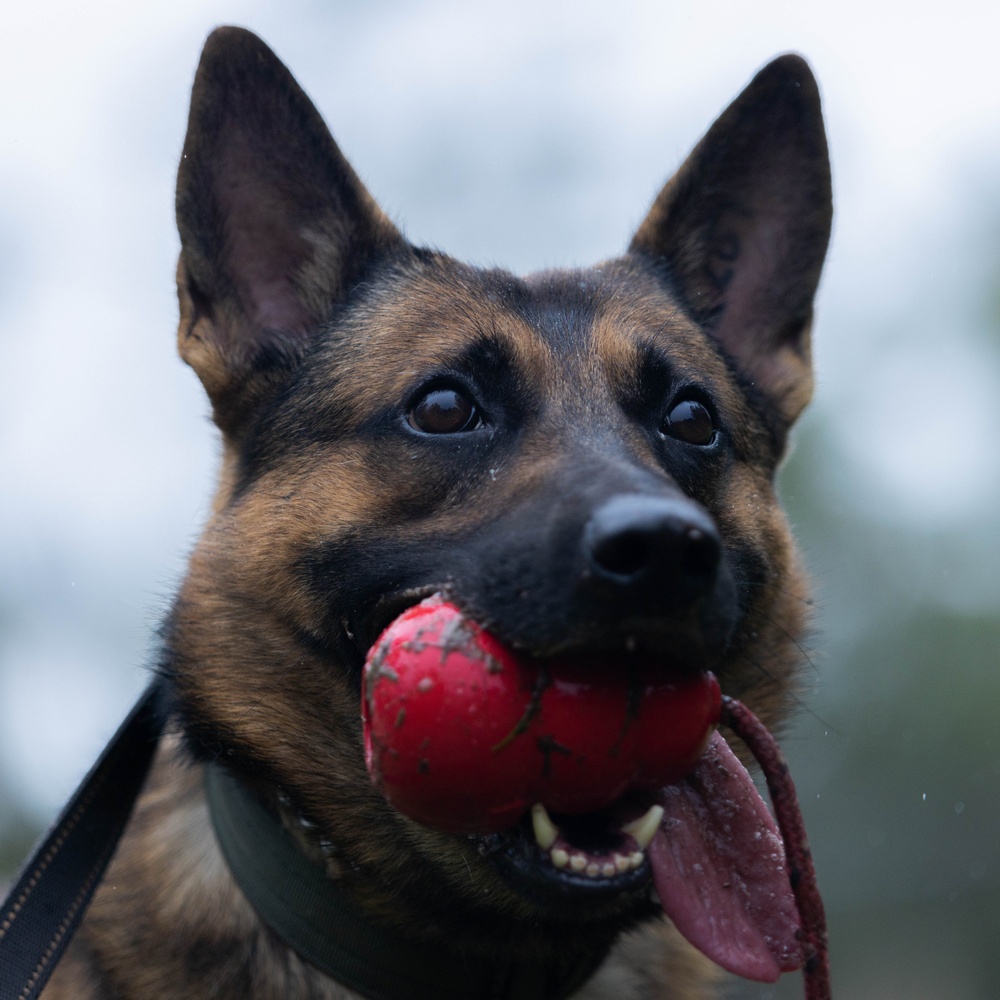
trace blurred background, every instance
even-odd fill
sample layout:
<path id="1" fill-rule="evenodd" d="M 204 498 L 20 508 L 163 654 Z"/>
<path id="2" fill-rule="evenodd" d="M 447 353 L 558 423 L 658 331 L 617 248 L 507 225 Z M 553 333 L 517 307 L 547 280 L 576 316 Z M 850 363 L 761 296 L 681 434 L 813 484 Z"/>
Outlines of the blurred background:
<path id="1" fill-rule="evenodd" d="M 144 684 L 155 628 L 208 508 L 217 444 L 199 384 L 175 356 L 173 185 L 193 72 L 204 36 L 217 23 L 240 23 L 259 32 L 294 71 L 373 194 L 413 239 L 471 260 L 520 270 L 593 262 L 622 250 L 658 189 L 716 115 L 769 57 L 791 48 L 808 56 L 824 90 L 838 214 L 815 327 L 818 391 L 782 477 L 782 489 L 817 581 L 818 617 L 801 711 L 783 739 L 803 801 L 830 918 L 835 991 L 854 1000 L 995 999 L 1000 977 L 1000 749 L 992 729 L 1000 702 L 1000 124 L 1000 6 L 954 0 L 946 5 L 857 2 L 572 2 L 265 2 L 66 0 L 5 11 L 0 64 L 0 872 L 8 874 L 87 768 Z M 794 975 L 777 987 L 732 984 L 743 1000 L 802 996 Z"/>

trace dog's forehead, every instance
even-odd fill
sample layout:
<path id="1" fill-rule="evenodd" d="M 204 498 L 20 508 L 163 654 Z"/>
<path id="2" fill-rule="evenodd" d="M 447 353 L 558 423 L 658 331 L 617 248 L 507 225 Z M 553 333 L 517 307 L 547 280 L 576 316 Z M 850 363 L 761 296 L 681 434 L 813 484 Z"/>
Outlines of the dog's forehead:
<path id="1" fill-rule="evenodd" d="M 527 383 L 546 390 L 573 383 L 597 391 L 628 387 L 652 351 L 668 359 L 674 377 L 722 385 L 728 378 L 727 368 L 700 328 L 680 309 L 660 283 L 626 262 L 614 261 L 588 268 L 542 271 L 521 278 L 503 270 L 481 270 L 444 260 L 374 288 L 334 334 L 325 352 L 329 366 L 371 391 L 371 405 L 384 405 L 386 392 L 397 396 L 412 390 L 425 378 L 462 369 L 473 356 L 491 354 L 495 363 L 510 367 Z"/>
<path id="2" fill-rule="evenodd" d="M 616 382 L 632 380 L 652 351 L 668 360 L 675 375 L 681 378 L 697 373 L 709 381 L 726 378 L 726 369 L 719 356 L 717 346 L 711 343 L 701 328 L 689 318 L 660 281 L 628 261 L 616 260 L 585 269 L 543 271 L 523 279 L 534 306 L 528 318 L 534 331 L 561 356 L 576 362 L 596 361 L 605 375 Z"/>

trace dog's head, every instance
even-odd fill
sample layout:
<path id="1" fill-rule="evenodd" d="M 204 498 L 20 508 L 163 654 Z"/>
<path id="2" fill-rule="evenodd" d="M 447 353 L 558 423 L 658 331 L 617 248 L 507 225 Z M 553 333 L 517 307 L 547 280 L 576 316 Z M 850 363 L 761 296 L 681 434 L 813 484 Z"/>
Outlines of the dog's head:
<path id="1" fill-rule="evenodd" d="M 359 709 L 362 662 L 381 629 L 405 607 L 440 591 L 509 645 L 533 657 L 597 657 L 614 672 L 631 656 L 655 657 L 681 670 L 708 669 L 773 723 L 789 705 L 805 620 L 806 592 L 773 483 L 790 426 L 811 396 L 809 319 L 830 228 L 830 177 L 816 85 L 803 61 L 788 55 L 767 66 L 714 125 L 656 200 L 624 255 L 587 269 L 515 276 L 504 271 L 476 269 L 410 243 L 378 208 L 287 71 L 256 37 L 224 28 L 209 38 L 197 75 L 178 185 L 180 352 L 205 385 L 224 444 L 222 480 L 214 509 L 167 627 L 168 669 L 191 745 L 293 802 L 334 846 L 346 881 L 393 919 L 417 927 L 430 911 L 440 927 L 489 944 L 513 933 L 544 949 L 604 939 L 655 908 L 646 878 L 543 877 L 523 830 L 483 839 L 439 834 L 398 815 L 373 788 L 365 771 Z"/>

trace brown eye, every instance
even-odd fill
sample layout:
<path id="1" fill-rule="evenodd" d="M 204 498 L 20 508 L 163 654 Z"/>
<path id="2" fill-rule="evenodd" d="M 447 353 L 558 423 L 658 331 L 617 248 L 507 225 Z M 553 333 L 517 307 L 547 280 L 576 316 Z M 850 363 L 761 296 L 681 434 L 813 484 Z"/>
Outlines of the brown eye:
<path id="1" fill-rule="evenodd" d="M 682 400 L 670 410 L 661 427 L 661 432 L 685 443 L 706 447 L 715 441 L 715 429 L 711 414 L 703 404 L 695 400 Z"/>
<path id="2" fill-rule="evenodd" d="M 458 391 L 448 388 L 441 388 L 429 392 L 416 403 L 409 412 L 408 421 L 413 428 L 427 434 L 448 434 L 472 430 L 476 429 L 482 422 L 476 407 L 470 399 Z"/>

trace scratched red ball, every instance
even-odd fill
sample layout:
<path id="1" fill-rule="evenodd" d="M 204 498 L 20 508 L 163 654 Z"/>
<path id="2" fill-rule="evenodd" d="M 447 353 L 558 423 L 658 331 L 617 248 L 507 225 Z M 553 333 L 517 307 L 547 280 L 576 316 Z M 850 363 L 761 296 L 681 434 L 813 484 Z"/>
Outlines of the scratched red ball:
<path id="1" fill-rule="evenodd" d="M 681 780 L 696 764 L 719 717 L 721 691 L 713 675 L 704 673 L 677 675 L 646 661 L 624 666 L 611 662 L 539 661 L 514 654 L 452 604 L 434 596 L 402 613 L 384 632 L 369 653 L 365 667 L 362 706 L 366 760 L 371 779 L 397 811 L 426 826 L 454 833 L 491 833 L 511 827 L 537 801 L 556 813 L 585 813 L 606 807 L 631 788 L 656 788 Z"/>

